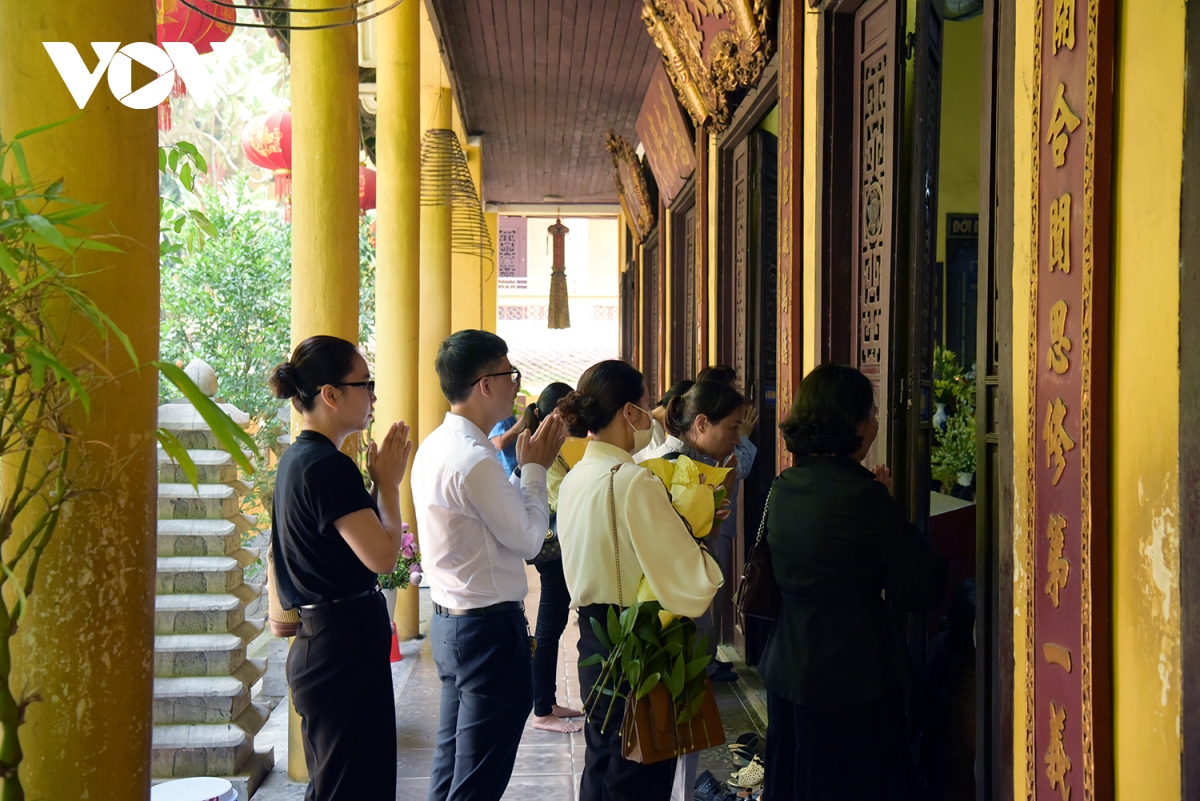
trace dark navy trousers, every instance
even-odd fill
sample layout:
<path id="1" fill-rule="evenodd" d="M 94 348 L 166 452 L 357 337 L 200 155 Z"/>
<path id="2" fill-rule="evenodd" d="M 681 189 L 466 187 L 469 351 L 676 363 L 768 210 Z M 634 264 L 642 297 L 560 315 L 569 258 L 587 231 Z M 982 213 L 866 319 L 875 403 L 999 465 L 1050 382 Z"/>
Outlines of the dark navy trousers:
<path id="1" fill-rule="evenodd" d="M 431 625 L 432 650 L 442 689 L 436 747 L 432 766 L 428 801 L 500 801 L 510 780 L 521 736 L 532 707 L 532 662 L 526 621 L 523 612 L 514 610 L 478 616 L 450 616 L 435 612 Z"/>

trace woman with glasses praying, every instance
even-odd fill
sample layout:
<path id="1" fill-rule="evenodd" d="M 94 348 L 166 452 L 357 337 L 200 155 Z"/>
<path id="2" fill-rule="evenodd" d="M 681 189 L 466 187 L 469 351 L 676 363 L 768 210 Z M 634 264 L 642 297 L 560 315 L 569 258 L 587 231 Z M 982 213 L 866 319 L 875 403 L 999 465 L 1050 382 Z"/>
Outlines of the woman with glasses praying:
<path id="1" fill-rule="evenodd" d="M 368 427 L 376 397 L 366 361 L 352 343 L 332 336 L 313 336 L 299 344 L 290 358 L 273 369 L 268 383 L 277 398 L 290 400 L 303 419 L 302 431 L 280 459 L 272 508 L 272 547 L 274 554 L 274 581 L 286 608 L 299 608 L 300 630 L 288 654 L 287 676 L 295 708 L 302 717 L 303 744 L 310 780 L 306 801 L 395 798 L 396 733 L 389 656 L 391 635 L 385 600 L 379 590 L 377 574 L 394 571 L 401 545 L 399 490 L 411 450 L 408 426 L 401 422 L 391 425 L 382 442 L 368 445 L 366 462 L 373 486 L 369 493 L 356 463 L 339 449 L 347 438 Z"/>

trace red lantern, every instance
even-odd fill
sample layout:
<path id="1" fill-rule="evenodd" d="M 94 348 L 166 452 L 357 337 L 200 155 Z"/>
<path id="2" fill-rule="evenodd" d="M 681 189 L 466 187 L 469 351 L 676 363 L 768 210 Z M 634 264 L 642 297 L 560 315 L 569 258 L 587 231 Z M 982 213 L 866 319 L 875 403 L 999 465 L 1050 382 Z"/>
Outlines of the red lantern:
<path id="1" fill-rule="evenodd" d="M 214 43 L 226 41 L 234 31 L 237 10 L 218 5 L 210 0 L 188 0 L 194 5 L 207 13 L 225 21 L 219 22 L 209 18 L 184 4 L 181 0 L 156 0 L 157 24 L 157 43 L 161 46 L 163 42 L 187 42 L 193 44 L 200 55 L 212 52 Z M 159 128 L 163 131 L 170 131 L 172 124 L 169 98 L 159 105 Z M 182 97 L 186 92 L 186 86 L 177 74 L 171 96 Z"/>
<path id="2" fill-rule="evenodd" d="M 251 121 L 243 129 L 241 139 L 244 152 L 248 160 L 257 166 L 274 171 L 275 200 L 284 203 L 286 220 L 290 221 L 291 171 L 291 112 L 277 112 Z"/>
<path id="3" fill-rule="evenodd" d="M 365 166 L 360 166 L 359 175 L 359 194 L 360 212 L 364 212 L 376 207 L 376 172 Z"/>

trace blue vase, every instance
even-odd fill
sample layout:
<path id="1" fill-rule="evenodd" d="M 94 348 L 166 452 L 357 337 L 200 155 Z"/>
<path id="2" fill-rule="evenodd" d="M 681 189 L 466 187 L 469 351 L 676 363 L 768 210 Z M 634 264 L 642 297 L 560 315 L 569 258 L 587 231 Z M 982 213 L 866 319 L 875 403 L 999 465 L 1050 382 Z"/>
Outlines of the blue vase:
<path id="1" fill-rule="evenodd" d="M 948 416 L 946 410 L 946 403 L 942 402 L 935 402 L 935 413 L 932 420 L 933 424 L 940 430 L 945 431 L 947 426 Z"/>

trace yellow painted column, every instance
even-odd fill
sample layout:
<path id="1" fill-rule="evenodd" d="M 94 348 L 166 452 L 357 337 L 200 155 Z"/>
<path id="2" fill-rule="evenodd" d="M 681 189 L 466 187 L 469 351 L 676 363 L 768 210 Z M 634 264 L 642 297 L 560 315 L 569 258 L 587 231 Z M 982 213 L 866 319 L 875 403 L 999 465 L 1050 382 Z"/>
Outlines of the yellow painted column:
<path id="1" fill-rule="evenodd" d="M 452 253 L 452 294 L 451 331 L 482 328 L 483 314 L 483 279 L 487 272 L 488 265 L 479 253 Z M 478 195 L 481 191 L 481 167 L 482 155 L 480 146 L 466 146 L 465 153 L 470 173 Z"/>
<path id="2" fill-rule="evenodd" d="M 379 18 L 376 26 L 378 46 L 377 71 L 378 107 L 376 141 L 377 165 L 376 372 L 378 398 L 375 409 L 376 430 L 382 431 L 399 419 L 410 424 L 412 438 L 418 439 L 420 244 L 420 29 L 417 3 L 406 2 Z M 395 616 L 399 638 L 412 639 L 419 634 L 418 590 L 414 587 L 398 595 Z M 401 487 L 402 515 L 415 532 L 416 523 L 408 474 Z"/>
<path id="3" fill-rule="evenodd" d="M 41 700 L 29 705 L 19 736 L 25 754 L 19 773 L 27 798 L 62 799 L 98 798 L 148 799 L 150 778 L 156 530 L 156 417 L 158 376 L 151 367 L 136 369 L 117 342 L 90 337 L 69 340 L 98 356 L 118 379 L 93 392 L 90 417 L 76 419 L 80 441 L 103 442 L 107 447 L 93 448 L 76 486 L 105 489 L 79 497 L 68 507 L 40 564 L 33 594 L 13 645 L 12 687 L 38 693 Z M 44 49 L 42 41 L 74 42 L 90 67 L 96 60 L 88 41 L 155 42 L 154 0 L 65 0 L 52 9 L 22 0 L 0 0 L 0 135 L 7 139 L 24 130 L 78 115 L 72 122 L 22 141 L 34 181 L 48 183 L 62 177 L 64 196 L 105 207 L 75 222 L 91 231 L 120 233 L 122 254 L 80 251 L 77 284 L 130 338 L 142 364 L 157 358 L 159 291 L 157 136 L 155 111 L 124 108 L 101 80 L 82 115 Z M 69 365 L 82 362 L 74 353 L 63 353 Z M 5 559 L 12 555 L 12 540 L 4 548 Z M 15 172 L 11 159 L 5 166 L 6 176 Z M 67 321 L 75 332 L 88 327 Z"/>
<path id="4" fill-rule="evenodd" d="M 422 205 L 420 211 L 421 238 L 420 243 L 420 299 L 419 372 L 422 379 L 419 390 L 419 422 L 422 438 L 441 424 L 449 405 L 441 391 L 434 365 L 439 345 L 451 332 L 451 297 L 452 285 L 450 196 L 446 196 L 433 199 L 437 205 Z M 430 115 L 430 128 L 451 128 L 451 101 L 449 88 L 439 88 Z M 424 198 L 426 204 L 432 198 Z"/>
<path id="5" fill-rule="evenodd" d="M 493 333 L 497 332 L 498 294 L 498 222 L 499 214 L 495 212 L 485 213 L 485 220 L 489 234 L 491 245 L 491 249 L 481 267 L 483 274 L 483 286 L 482 290 L 483 304 L 483 315 L 482 328 Z"/>
<path id="6" fill-rule="evenodd" d="M 334 335 L 357 343 L 359 335 L 358 168 L 359 145 L 357 27 L 352 25 L 316 31 L 293 31 L 291 42 L 292 159 L 292 347 L 314 334 Z M 290 703 L 288 775 L 296 781 L 307 781 L 307 771 L 299 736 L 299 719 Z M 293 14 L 292 24 L 303 27 L 353 20 L 352 12 Z M 337 0 L 297 0 L 294 9 L 323 9 L 345 4 Z"/>

